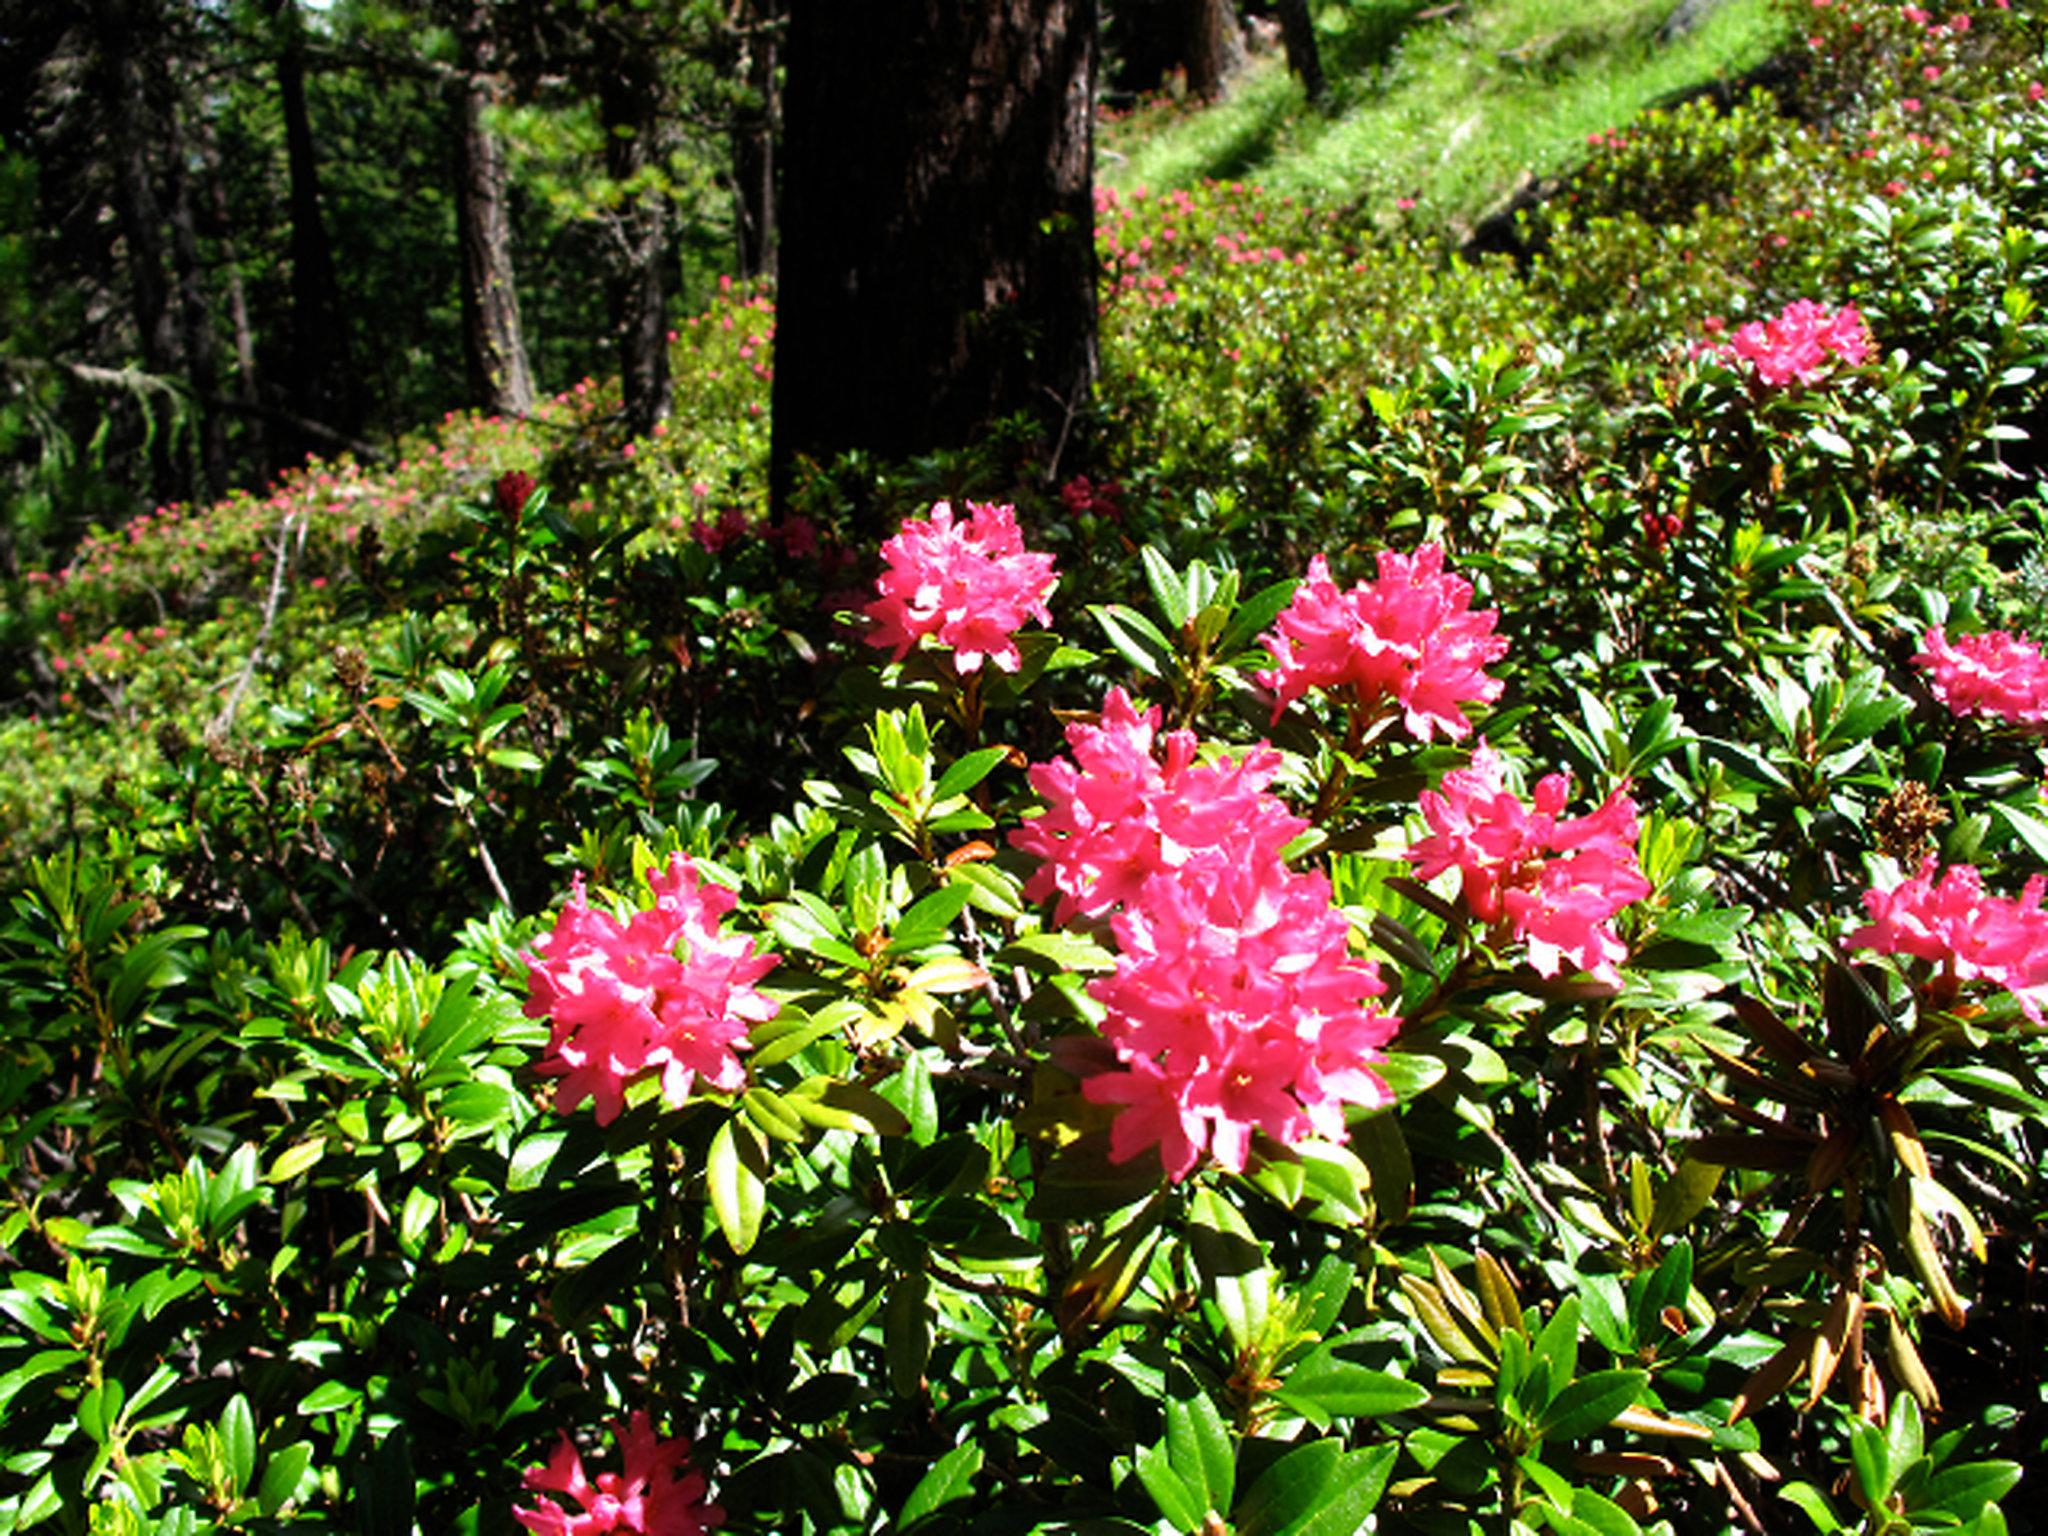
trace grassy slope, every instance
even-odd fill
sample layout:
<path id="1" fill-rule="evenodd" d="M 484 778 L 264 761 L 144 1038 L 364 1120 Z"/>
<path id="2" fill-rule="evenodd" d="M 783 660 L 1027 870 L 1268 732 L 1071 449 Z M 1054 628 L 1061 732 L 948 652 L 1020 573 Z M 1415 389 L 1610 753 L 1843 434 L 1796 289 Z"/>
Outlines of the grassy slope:
<path id="1" fill-rule="evenodd" d="M 1422 0 L 1352 0 L 1319 8 L 1318 26 L 1333 90 L 1324 111 L 1313 111 L 1276 53 L 1259 58 L 1224 103 L 1203 112 L 1166 100 L 1141 107 L 1105 135 L 1104 180 L 1118 187 L 1187 185 L 1205 178 L 1255 178 L 1268 189 L 1392 211 L 1395 198 L 1414 197 L 1428 216 L 1470 221 L 1528 172 L 1543 174 L 1562 168 L 1594 132 L 1621 126 L 1636 112 L 1674 91 L 1747 70 L 1764 60 L 1786 36 L 1785 14 L 1768 0 L 1730 0 L 1693 34 L 1660 48 L 1653 37 L 1675 0 L 1472 0 L 1451 16 L 1418 21 Z"/>

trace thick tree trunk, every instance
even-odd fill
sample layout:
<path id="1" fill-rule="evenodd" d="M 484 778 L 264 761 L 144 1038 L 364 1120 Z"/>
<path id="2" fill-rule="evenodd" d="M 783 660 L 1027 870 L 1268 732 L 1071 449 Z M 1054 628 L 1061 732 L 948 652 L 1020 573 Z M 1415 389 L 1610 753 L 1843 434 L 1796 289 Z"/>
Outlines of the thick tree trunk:
<path id="1" fill-rule="evenodd" d="M 359 424 L 360 394 L 351 365 L 338 278 L 323 221 L 315 144 L 307 105 L 302 37 L 294 0 L 265 0 L 278 36 L 277 74 L 284 122 L 289 188 L 292 324 L 287 391 L 294 413 L 352 435 Z M 300 442 L 294 451 L 306 451 L 311 445 Z"/>
<path id="2" fill-rule="evenodd" d="M 1289 68 L 1301 81 L 1310 102 L 1319 102 L 1326 93 L 1326 83 L 1308 0 L 1277 0 L 1276 6 Z"/>
<path id="3" fill-rule="evenodd" d="M 500 416 L 524 416 L 533 409 L 534 387 L 524 341 L 516 285 L 503 146 L 488 126 L 487 114 L 499 91 L 489 5 L 474 2 L 461 7 L 457 22 L 462 77 L 456 88 L 458 165 L 457 218 L 462 260 L 462 303 L 466 359 L 471 397 L 476 404 Z"/>
<path id="4" fill-rule="evenodd" d="M 772 476 L 775 498 L 786 501 L 799 455 L 822 461 L 856 448 L 895 458 L 970 442 L 999 417 L 1028 412 L 1060 439 L 1086 401 L 1096 370 L 1091 118 L 1097 29 L 1096 0 L 930 0 L 881 6 L 838 0 L 792 0 L 788 41 Z"/>
<path id="5" fill-rule="evenodd" d="M 1246 65 L 1247 59 L 1242 34 L 1231 0 L 1186 0 L 1185 23 L 1188 29 L 1185 54 L 1188 92 L 1206 103 L 1222 99 L 1229 79 Z"/>
<path id="6" fill-rule="evenodd" d="M 732 146 L 735 195 L 736 265 L 744 278 L 774 272 L 776 261 L 775 145 L 780 117 L 778 71 L 783 0 L 753 0 L 743 25 L 737 66 L 747 83 L 747 95 L 732 124 Z"/>
<path id="7" fill-rule="evenodd" d="M 656 160 L 660 120 L 660 84 L 645 53 L 625 46 L 604 72 L 599 92 L 600 119 L 606 135 L 606 176 L 632 189 L 614 217 L 615 250 L 610 296 L 614 332 L 618 340 L 625 424 L 629 433 L 645 433 L 670 412 L 672 406 L 668 365 L 664 273 L 667 226 L 665 197 L 638 184 Z"/>

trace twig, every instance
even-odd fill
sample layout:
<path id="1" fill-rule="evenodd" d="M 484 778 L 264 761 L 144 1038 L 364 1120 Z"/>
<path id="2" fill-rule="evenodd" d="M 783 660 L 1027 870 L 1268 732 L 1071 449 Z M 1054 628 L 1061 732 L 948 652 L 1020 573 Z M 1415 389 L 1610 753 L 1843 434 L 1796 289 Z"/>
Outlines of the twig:
<path id="1" fill-rule="evenodd" d="M 283 593 L 294 524 L 300 523 L 302 513 L 294 511 L 287 515 L 279 529 L 271 579 L 260 628 L 245 664 L 237 678 L 222 711 L 208 727 L 205 734 L 209 742 L 223 741 L 229 732 L 274 624 Z"/>

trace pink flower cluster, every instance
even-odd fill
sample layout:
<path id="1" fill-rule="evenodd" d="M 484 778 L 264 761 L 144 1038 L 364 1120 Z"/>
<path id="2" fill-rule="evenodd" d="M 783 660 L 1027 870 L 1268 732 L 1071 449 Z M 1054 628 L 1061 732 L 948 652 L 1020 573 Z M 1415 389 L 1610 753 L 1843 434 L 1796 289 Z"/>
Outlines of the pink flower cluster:
<path id="1" fill-rule="evenodd" d="M 1506 652 L 1508 642 L 1495 634 L 1498 610 L 1471 611 L 1472 587 L 1462 578 L 1444 573 L 1442 547 L 1431 544 L 1411 557 L 1384 550 L 1378 557 L 1378 578 L 1343 591 L 1331 580 L 1326 559 L 1317 554 L 1289 604 L 1262 642 L 1277 664 L 1257 679 L 1275 693 L 1274 719 L 1311 688 L 1352 688 L 1361 708 L 1391 698 L 1402 708 L 1408 731 L 1426 742 L 1439 730 L 1455 739 L 1472 729 L 1461 705 L 1497 699 L 1504 686 L 1483 669 Z"/>
<path id="2" fill-rule="evenodd" d="M 1866 362 L 1873 349 L 1868 327 L 1854 304 L 1835 310 L 1811 300 L 1798 300 L 1788 305 L 1775 320 L 1750 322 L 1737 329 L 1730 341 L 1715 350 L 1749 362 L 1762 382 L 1777 388 L 1789 383 L 1812 384 L 1823 376 L 1834 358 L 1853 366 Z"/>
<path id="3" fill-rule="evenodd" d="M 2048 657 L 2028 638 L 1999 631 L 1960 636 L 1949 642 L 1941 626 L 1928 630 L 1914 662 L 1928 673 L 1930 685 L 1937 698 L 1958 716 L 1986 716 L 2048 730 Z"/>
<path id="4" fill-rule="evenodd" d="M 1440 791 L 1424 791 L 1419 806 L 1431 834 L 1412 844 L 1407 856 L 1425 880 L 1457 867 L 1465 904 L 1479 921 L 1506 929 L 1528 944 L 1530 962 L 1543 976 L 1555 975 L 1567 964 L 1614 987 L 1621 985 L 1616 965 L 1627 954 L 1610 921 L 1623 907 L 1651 893 L 1636 859 L 1637 822 L 1634 802 L 1618 789 L 1592 815 L 1562 820 L 1570 780 L 1558 773 L 1539 780 L 1530 806 L 1504 787 L 1501 758 L 1482 742 L 1468 768 L 1447 773 Z"/>
<path id="5" fill-rule="evenodd" d="M 1091 983 L 1090 992 L 1108 1011 L 1102 1030 L 1121 1066 L 1086 1079 L 1082 1091 L 1092 1102 L 1122 1106 L 1111 1129 L 1111 1159 L 1122 1163 L 1155 1146 L 1170 1179 L 1184 1179 L 1206 1153 L 1225 1168 L 1242 1171 L 1255 1129 L 1290 1146 L 1312 1136 L 1342 1139 L 1345 1104 L 1380 1105 L 1392 1097 L 1371 1067 L 1398 1024 L 1367 1001 L 1385 990 L 1374 965 L 1349 953 L 1350 923 L 1333 907 L 1327 878 L 1289 870 L 1281 852 L 1308 825 L 1265 790 L 1280 768 L 1278 754 L 1262 746 L 1233 759 L 1199 762 L 1194 737 L 1182 730 L 1158 738 L 1159 711 L 1139 713 L 1121 689 L 1112 688 L 1097 723 L 1076 722 L 1066 729 L 1073 758 L 1035 765 L 1029 775 L 1049 810 L 1011 835 L 1012 845 L 1043 860 L 1026 891 L 1035 898 L 1059 893 L 1058 918 L 1107 916 L 1118 951 L 1113 974 Z"/>
<path id="6" fill-rule="evenodd" d="M 594 1482 L 587 1477 L 579 1454 L 565 1433 L 546 1466 L 527 1469 L 522 1482 L 527 1491 L 563 1493 L 579 1502 L 581 1512 L 571 1513 L 550 1500 L 512 1511 L 518 1522 L 539 1536 L 594 1536 L 615 1531 L 644 1533 L 648 1536 L 703 1536 L 724 1523 L 725 1510 L 707 1500 L 708 1487 L 702 1473 L 682 1470 L 690 1445 L 684 1438 L 663 1440 L 656 1436 L 645 1411 L 636 1411 L 627 1424 L 613 1424 L 613 1434 L 623 1456 L 623 1473 L 599 1472 Z"/>
<path id="7" fill-rule="evenodd" d="M 1052 556 L 1025 551 L 1013 506 L 968 503 L 969 519 L 956 524 L 950 504 L 940 501 L 927 519 L 906 519 L 899 532 L 881 546 L 886 568 L 876 582 L 879 598 L 864 607 L 877 626 L 867 637 L 869 644 L 893 649 L 893 660 L 900 660 L 927 635 L 953 650 L 955 666 L 962 675 L 977 672 L 986 658 L 1003 671 L 1016 672 L 1022 661 L 1013 637 L 1030 615 L 1051 624 L 1046 600 L 1056 584 Z"/>
<path id="8" fill-rule="evenodd" d="M 699 883 L 693 863 L 678 853 L 665 871 L 647 876 L 654 904 L 623 923 L 587 904 L 580 875 L 555 927 L 529 959 L 528 1017 L 548 1017 L 553 1023 L 548 1051 L 538 1070 L 562 1078 L 555 1104 L 566 1111 L 591 1097 L 601 1126 L 619 1115 L 628 1083 L 643 1072 L 659 1069 L 663 1099 L 673 1108 L 687 1102 L 696 1080 L 728 1093 L 745 1085 L 746 1074 L 736 1052 L 752 1025 L 774 1017 L 779 1007 L 752 986 L 778 962 L 755 952 L 752 939 L 719 933 L 719 921 L 735 905 L 735 894 L 719 885 Z"/>
<path id="9" fill-rule="evenodd" d="M 1953 866 L 1936 881 L 1936 862 L 1930 855 L 1917 874 L 1888 889 L 1866 891 L 1863 902 L 1872 922 L 1850 935 L 1847 945 L 1886 954 L 1905 954 L 1936 963 L 1954 980 L 1987 979 L 2011 990 L 2030 1020 L 2042 1024 L 2048 997 L 2048 911 L 2042 907 L 2048 880 L 2036 875 L 2015 900 L 1985 894 L 1978 869 L 1970 865 Z"/>

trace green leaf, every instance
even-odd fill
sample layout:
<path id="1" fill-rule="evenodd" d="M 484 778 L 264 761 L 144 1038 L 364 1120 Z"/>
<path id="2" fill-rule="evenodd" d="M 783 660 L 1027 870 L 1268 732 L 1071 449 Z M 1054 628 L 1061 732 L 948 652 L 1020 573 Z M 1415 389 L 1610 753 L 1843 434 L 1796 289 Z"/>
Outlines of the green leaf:
<path id="1" fill-rule="evenodd" d="M 1207 1510 L 1228 1511 L 1234 1494 L 1235 1450 L 1232 1438 L 1211 1398 L 1190 1383 L 1188 1397 L 1176 1396 L 1168 1400 L 1165 1411 L 1168 1455 L 1173 1466 Z"/>
<path id="2" fill-rule="evenodd" d="M 915 903 L 894 926 L 890 938 L 890 952 L 902 952 L 922 948 L 941 941 L 970 898 L 972 888 L 963 883 L 953 883 L 937 888 Z"/>
<path id="3" fill-rule="evenodd" d="M 1207 1283 L 1206 1293 L 1216 1302 L 1237 1349 L 1250 1348 L 1265 1324 L 1271 1301 L 1272 1271 L 1266 1263 L 1263 1248 L 1240 1213 L 1216 1191 L 1206 1187 L 1197 1190 L 1189 1203 L 1189 1247 Z"/>
<path id="4" fill-rule="evenodd" d="M 298 1402 L 296 1410 L 301 1415 L 317 1415 L 338 1412 L 352 1407 L 361 1400 L 362 1394 L 358 1389 L 340 1381 L 327 1381 L 309 1392 Z"/>
<path id="5" fill-rule="evenodd" d="M 269 1456 L 257 1495 L 259 1510 L 266 1516 L 274 1515 L 295 1493 L 312 1460 L 314 1448 L 310 1442 L 298 1441 L 284 1447 Z"/>
<path id="6" fill-rule="evenodd" d="M 1158 609 L 1174 632 L 1182 631 L 1192 614 L 1186 583 L 1156 548 L 1146 545 L 1140 552 L 1141 563 L 1148 587 Z"/>
<path id="7" fill-rule="evenodd" d="M 1652 1241 L 1659 1241 L 1685 1229 L 1705 1207 L 1716 1189 L 1724 1171 L 1720 1166 L 1687 1157 L 1656 1192 L 1650 1227 Z"/>
<path id="8" fill-rule="evenodd" d="M 706 1160 L 706 1180 L 714 1212 L 722 1233 L 735 1254 L 742 1255 L 750 1250 L 757 1239 L 766 1202 L 766 1187 L 769 1176 L 766 1139 L 751 1122 L 736 1117 L 727 1119 L 714 1136 Z"/>
<path id="9" fill-rule="evenodd" d="M 921 1271 L 899 1277 L 889 1285 L 884 1308 L 884 1346 L 890 1381 L 898 1397 L 916 1397 L 921 1390 L 932 1343 L 928 1276 Z"/>
<path id="10" fill-rule="evenodd" d="M 1324 1518 L 1349 1515 L 1346 1483 L 1347 1459 L 1340 1441 L 1322 1437 L 1295 1448 L 1276 1460 L 1250 1489 L 1232 1524 L 1238 1536 L 1304 1536 L 1309 1529 L 1321 1530 Z M 1381 1471 L 1378 1488 L 1370 1486 L 1370 1477 L 1361 1491 L 1367 1493 L 1366 1510 L 1376 1501 L 1385 1479 Z M 1355 1521 L 1348 1529 L 1357 1530 Z"/>
<path id="11" fill-rule="evenodd" d="M 1009 748 L 1000 746 L 979 749 L 965 754 L 950 764 L 940 777 L 932 792 L 933 803 L 938 803 L 965 793 L 980 783 L 1007 757 Z"/>
<path id="12" fill-rule="evenodd" d="M 861 1085 L 814 1077 L 797 1085 L 783 1096 L 786 1103 L 807 1122 L 828 1129 L 843 1129 L 865 1134 L 900 1136 L 909 1131 L 909 1118 L 874 1091 Z"/>
<path id="13" fill-rule="evenodd" d="M 1884 1433 L 1874 1426 L 1858 1421 L 1850 1425 L 1852 1467 L 1858 1488 L 1867 1507 L 1880 1509 L 1889 1498 L 1894 1478 Z"/>
<path id="14" fill-rule="evenodd" d="M 1098 973 L 1114 969 L 1114 957 L 1095 939 L 1062 931 L 1024 934 L 994 956 L 997 965 L 1021 965 L 1035 971 Z"/>
<path id="15" fill-rule="evenodd" d="M 1160 677 L 1173 665 L 1176 653 L 1173 643 L 1142 615 L 1125 606 L 1091 605 L 1088 610 L 1100 626 L 1113 647 L 1134 667 L 1152 678 Z"/>
<path id="16" fill-rule="evenodd" d="M 1198 1498 L 1172 1464 L 1166 1446 L 1162 1443 L 1147 1448 L 1137 1456 L 1136 1467 L 1138 1477 L 1162 1515 L 1179 1531 L 1185 1533 L 1199 1532 L 1209 1511 L 1199 1506 Z"/>
<path id="17" fill-rule="evenodd" d="M 983 1453 L 979 1444 L 970 1441 L 954 1448 L 939 1459 L 914 1487 L 904 1502 L 898 1516 L 898 1523 L 905 1528 L 910 1527 L 945 1504 L 967 1496 L 983 1464 Z"/>
<path id="18" fill-rule="evenodd" d="M 248 1487 L 254 1474 L 256 1457 L 256 1435 L 252 1411 L 245 1395 L 237 1394 L 226 1406 L 218 1427 L 228 1466 L 237 1494 Z"/>
<path id="19" fill-rule="evenodd" d="M 1640 1527 L 1628 1513 L 1615 1503 L 1585 1487 L 1575 1487 L 1572 1492 L 1570 1515 L 1597 1536 L 1641 1536 Z"/>
<path id="20" fill-rule="evenodd" d="M 1811 1484 L 1803 1482 L 1794 1482 L 1779 1490 L 1780 1496 L 1804 1512 L 1817 1531 L 1827 1536 L 1842 1529 L 1841 1523 L 1822 1491 Z"/>
<path id="21" fill-rule="evenodd" d="M 1571 1440 L 1605 1427 L 1620 1412 L 1634 1403 L 1648 1384 L 1649 1373 L 1637 1370 L 1611 1370 L 1596 1372 L 1579 1379 L 1557 1392 L 1537 1425 L 1538 1437 L 1547 1440 Z"/>
<path id="22" fill-rule="evenodd" d="M 1429 1400 L 1429 1389 L 1393 1374 L 1337 1358 L 1328 1344 L 1317 1347 L 1289 1372 L 1275 1396 L 1321 1428 L 1338 1419 L 1370 1418 L 1408 1411 Z"/>
<path id="23" fill-rule="evenodd" d="M 440 1202 L 431 1191 L 421 1185 L 415 1185 L 408 1192 L 401 1208 L 398 1225 L 399 1248 L 409 1257 L 417 1257 L 433 1223 L 440 1212 Z"/>
<path id="24" fill-rule="evenodd" d="M 1291 600 L 1298 583 L 1295 579 L 1285 579 L 1261 589 L 1240 603 L 1218 641 L 1217 652 L 1228 658 L 1251 645 L 1274 621 Z"/>
<path id="25" fill-rule="evenodd" d="M 1940 1510 L 1964 1522 L 1976 1519 L 1986 1505 L 2003 1498 L 2020 1480 L 2023 1469 L 2018 1463 L 2007 1461 L 1985 1461 L 1955 1465 L 1936 1473 L 1912 1501 L 1913 1510 Z"/>

